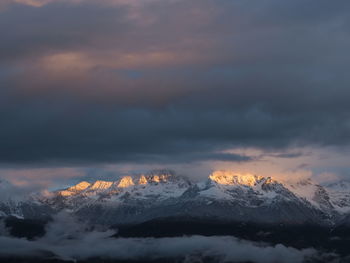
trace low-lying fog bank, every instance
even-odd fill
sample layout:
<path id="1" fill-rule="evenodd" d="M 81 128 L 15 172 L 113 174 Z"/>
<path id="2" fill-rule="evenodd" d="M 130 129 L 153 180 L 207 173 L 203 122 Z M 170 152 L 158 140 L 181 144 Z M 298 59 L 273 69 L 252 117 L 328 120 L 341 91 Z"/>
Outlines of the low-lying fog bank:
<path id="1" fill-rule="evenodd" d="M 232 236 L 202 236 L 198 235 L 177 237 L 147 238 L 114 238 L 115 230 L 97 230 L 75 221 L 68 215 L 61 213 L 56 216 L 53 221 L 49 222 L 46 226 L 44 235 L 35 239 L 31 240 L 11 236 L 5 226 L 1 226 L 0 247 L 0 254 L 2 259 L 25 258 L 40 258 L 49 260 L 84 261 L 98 258 L 106 260 L 137 261 L 141 260 L 155 262 L 165 259 L 180 262 L 251 262 L 266 263 L 271 262 L 292 263 L 308 261 L 314 262 L 327 258 L 334 258 L 335 255 L 321 253 L 314 248 L 298 249 L 280 244 L 274 245 L 265 243 L 242 240 Z"/>

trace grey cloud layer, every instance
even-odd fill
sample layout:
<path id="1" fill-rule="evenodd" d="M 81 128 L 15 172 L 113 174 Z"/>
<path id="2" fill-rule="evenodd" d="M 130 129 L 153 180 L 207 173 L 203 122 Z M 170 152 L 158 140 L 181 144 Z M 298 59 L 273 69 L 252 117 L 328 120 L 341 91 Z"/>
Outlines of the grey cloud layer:
<path id="1" fill-rule="evenodd" d="M 83 224 L 77 222 L 67 214 L 60 213 L 48 224 L 45 236 L 34 241 L 6 236 L 0 236 L 0 256 L 39 256 L 52 255 L 64 260 L 81 260 L 99 257 L 106 259 L 133 260 L 147 259 L 151 260 L 158 259 L 184 259 L 184 262 L 191 261 L 201 261 L 201 257 L 212 257 L 219 260 L 219 262 L 241 262 L 245 261 L 261 263 L 278 261 L 282 263 L 289 263 L 303 262 L 305 258 L 315 257 L 320 257 L 315 249 L 297 249 L 279 244 L 275 246 L 270 246 L 266 244 L 256 243 L 237 239 L 233 237 L 210 237 L 198 236 L 167 238 L 113 238 L 114 231 L 87 231 L 88 227 Z M 0 220 L 0 231 L 5 229 L 1 225 Z"/>
<path id="2" fill-rule="evenodd" d="M 188 162 L 204 160 L 249 161 L 250 157 L 220 152 L 229 148 L 249 146 L 268 149 L 284 148 L 290 145 L 336 145 L 348 147 L 350 140 L 350 96 L 348 67 L 350 57 L 347 50 L 350 43 L 348 13 L 350 6 L 348 1 L 333 3 L 326 1 L 214 1 L 207 0 L 151 1 L 141 5 L 128 5 L 102 4 L 98 1 L 88 0 L 73 4 L 63 1 L 58 1 L 39 7 L 17 4 L 13 4 L 0 11 L 0 122 L 0 163 L 72 162 Z"/>

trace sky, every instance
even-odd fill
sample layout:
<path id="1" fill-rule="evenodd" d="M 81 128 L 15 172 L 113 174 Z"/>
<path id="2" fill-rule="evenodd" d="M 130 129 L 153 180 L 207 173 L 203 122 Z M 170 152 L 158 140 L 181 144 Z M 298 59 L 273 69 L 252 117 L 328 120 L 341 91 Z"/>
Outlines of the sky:
<path id="1" fill-rule="evenodd" d="M 226 169 L 294 180 L 311 176 L 321 182 L 341 179 L 350 180 L 350 92 L 349 55 L 350 33 L 349 1 L 303 0 L 103 0 L 1 0 L 0 8 L 0 176 L 19 185 L 53 187 L 84 179 L 112 178 L 121 175 L 162 168 L 168 168 L 197 179 L 208 176 L 212 170 Z"/>

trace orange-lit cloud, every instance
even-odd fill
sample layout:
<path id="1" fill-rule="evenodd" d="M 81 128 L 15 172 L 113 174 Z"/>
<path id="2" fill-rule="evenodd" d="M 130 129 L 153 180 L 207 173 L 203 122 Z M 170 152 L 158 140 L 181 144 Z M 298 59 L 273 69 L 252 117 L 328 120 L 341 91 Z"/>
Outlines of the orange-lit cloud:
<path id="1" fill-rule="evenodd" d="M 58 72 L 56 73 L 75 70 L 80 71 L 86 71 L 98 67 L 117 70 L 118 69 L 142 69 L 161 68 L 173 66 L 187 65 L 194 63 L 200 63 L 200 62 L 210 58 L 191 51 L 186 51 L 182 52 L 178 51 L 149 51 L 128 53 L 122 52 L 115 52 L 111 50 L 107 52 L 92 53 L 75 51 L 69 52 L 64 52 L 47 55 L 38 60 L 38 66 L 42 66 L 42 70 Z"/>
<path id="2" fill-rule="evenodd" d="M 139 7 L 150 3 L 160 1 L 158 0 L 141 0 L 143 1 L 137 0 L 106 0 L 102 1 L 92 0 L 6 0 L 6 4 L 15 3 L 36 7 L 41 7 L 48 4 L 53 3 L 57 3 L 76 4 L 91 3 L 95 3 L 100 5 L 121 6 Z M 169 0 L 172 1 L 178 1 L 176 0 Z"/>
<path id="3" fill-rule="evenodd" d="M 57 167 L 55 168 L 37 168 L 15 169 L 2 169 L 0 174 L 1 178 L 3 178 L 18 186 L 25 187 L 35 186 L 43 189 L 55 186 L 57 182 L 60 183 L 66 183 L 69 179 L 82 177 L 86 175 L 83 171 L 75 168 L 61 168 Z"/>
<path id="4" fill-rule="evenodd" d="M 16 3 L 18 3 L 27 5 L 36 7 L 40 7 L 50 2 L 52 2 L 52 0 L 12 0 Z"/>

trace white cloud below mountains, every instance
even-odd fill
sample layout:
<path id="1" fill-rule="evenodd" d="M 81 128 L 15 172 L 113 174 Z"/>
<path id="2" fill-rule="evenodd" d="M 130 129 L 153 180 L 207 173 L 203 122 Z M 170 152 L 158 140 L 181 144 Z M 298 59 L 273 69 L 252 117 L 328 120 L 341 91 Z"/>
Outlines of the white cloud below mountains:
<path id="1" fill-rule="evenodd" d="M 63 260 L 80 260 L 99 257 L 110 259 L 130 260 L 147 259 L 179 258 L 185 261 L 192 261 L 199 258 L 208 257 L 217 258 L 220 262 L 245 261 L 263 263 L 273 262 L 288 263 L 292 263 L 303 262 L 306 257 L 316 257 L 318 254 L 316 250 L 310 248 L 300 250 L 280 244 L 274 246 L 266 244 L 247 241 L 228 236 L 214 236 L 210 237 L 200 236 L 170 237 L 172 238 L 113 238 L 114 231 L 109 230 L 105 231 L 87 231 L 86 226 L 74 221 L 70 216 L 60 212 L 52 222 L 48 224 L 46 234 L 42 238 L 32 241 L 27 240 L 4 235 L 0 237 L 0 255 L 5 256 L 23 256 L 23 257 L 48 255 L 51 253 Z"/>

